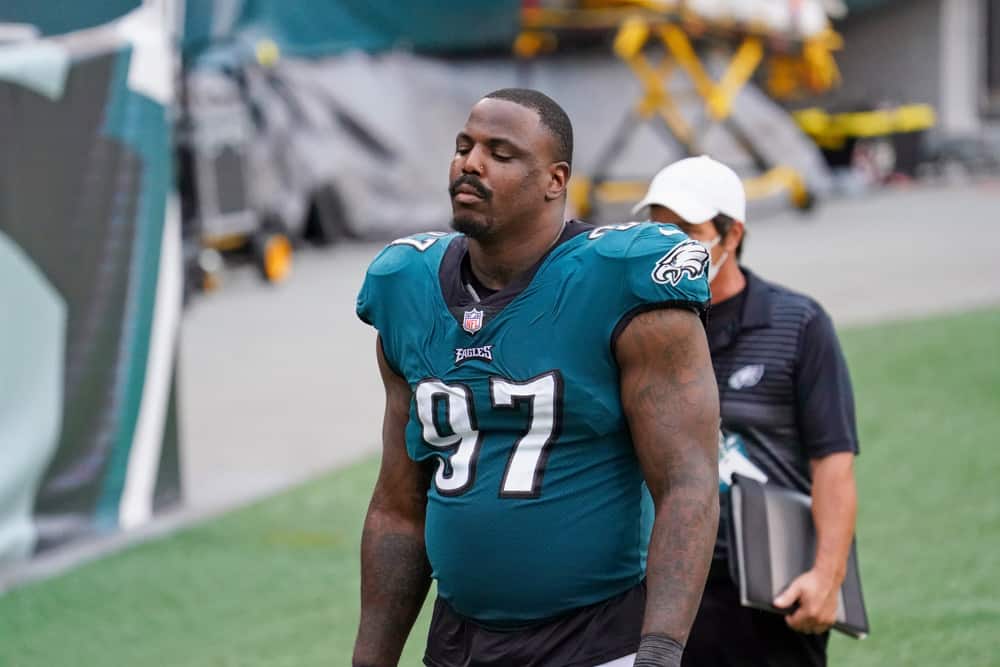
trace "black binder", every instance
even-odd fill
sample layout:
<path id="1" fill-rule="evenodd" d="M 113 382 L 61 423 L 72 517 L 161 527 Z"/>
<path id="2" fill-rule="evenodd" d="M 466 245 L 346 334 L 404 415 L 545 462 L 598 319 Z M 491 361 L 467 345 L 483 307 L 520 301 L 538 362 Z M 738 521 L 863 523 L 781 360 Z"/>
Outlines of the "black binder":
<path id="1" fill-rule="evenodd" d="M 739 586 L 741 603 L 746 606 L 778 613 L 790 613 L 773 606 L 773 599 L 790 584 L 792 580 L 812 567 L 815 554 L 815 533 L 809 496 L 796 491 L 762 483 L 744 476 L 734 475 L 730 496 L 731 522 L 730 557 Z M 845 577 L 841 589 L 834 629 L 858 639 L 866 637 L 870 630 L 862 593 L 855 543 L 852 543 Z"/>

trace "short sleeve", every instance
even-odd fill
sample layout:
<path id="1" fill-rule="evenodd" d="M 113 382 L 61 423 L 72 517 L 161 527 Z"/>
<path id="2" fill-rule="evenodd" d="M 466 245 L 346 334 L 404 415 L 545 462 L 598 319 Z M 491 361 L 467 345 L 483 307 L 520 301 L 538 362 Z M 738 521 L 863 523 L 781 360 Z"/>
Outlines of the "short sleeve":
<path id="1" fill-rule="evenodd" d="M 379 334 L 383 353 L 388 364 L 398 374 L 399 365 L 397 352 L 402 346 L 404 333 L 401 327 L 394 326 L 395 313 L 400 311 L 400 302 L 406 302 L 405 286 L 407 282 L 406 277 L 413 272 L 415 250 L 398 244 L 386 247 L 375 257 L 369 266 L 356 300 L 356 314 L 362 321 L 376 329 Z"/>
<path id="2" fill-rule="evenodd" d="M 358 294 L 356 301 L 356 314 L 361 321 L 371 326 L 375 326 L 372 301 L 372 289 L 369 277 L 366 272 L 365 279 Z"/>
<path id="3" fill-rule="evenodd" d="M 648 304 L 677 304 L 690 307 L 700 312 L 706 308 L 710 297 L 707 275 L 710 258 L 708 250 L 700 243 L 682 236 L 665 239 L 665 243 L 654 237 L 652 243 L 643 243 L 630 260 L 629 273 L 629 287 L 635 302 Z"/>
<path id="4" fill-rule="evenodd" d="M 624 280 L 625 292 L 618 321 L 612 337 L 613 343 L 633 318 L 642 313 L 657 309 L 674 307 L 689 309 L 703 317 L 711 297 L 707 277 L 710 255 L 703 245 L 691 240 L 674 225 L 645 224 L 636 233 L 624 258 Z"/>
<path id="5" fill-rule="evenodd" d="M 804 328 L 799 345 L 796 385 L 796 409 L 802 443 L 809 457 L 813 459 L 840 452 L 859 452 L 853 391 L 848 369 L 832 322 L 826 312 L 820 308 Z"/>
<path id="6" fill-rule="evenodd" d="M 391 368 L 401 375 L 403 351 L 414 344 L 414 333 L 422 328 L 411 323 L 419 322 L 425 311 L 428 282 L 435 284 L 438 264 L 451 235 L 439 232 L 427 232 L 395 240 L 382 249 L 369 265 L 356 300 L 356 314 L 364 322 L 378 330 L 384 355 Z"/>

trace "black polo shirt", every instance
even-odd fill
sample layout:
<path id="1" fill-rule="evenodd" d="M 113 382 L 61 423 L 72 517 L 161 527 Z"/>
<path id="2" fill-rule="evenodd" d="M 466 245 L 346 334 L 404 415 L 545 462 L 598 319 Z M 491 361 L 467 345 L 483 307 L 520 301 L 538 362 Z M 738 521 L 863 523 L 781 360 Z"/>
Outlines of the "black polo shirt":
<path id="1" fill-rule="evenodd" d="M 859 453 L 853 394 L 848 370 L 830 317 L 815 300 L 763 280 L 742 267 L 747 287 L 737 295 L 712 307 L 708 322 L 708 337 L 719 390 L 723 431 L 741 436 L 748 457 L 767 477 L 769 482 L 811 494 L 810 460 L 838 452 Z M 726 558 L 728 527 L 727 501 L 723 498 L 716 558 Z"/>

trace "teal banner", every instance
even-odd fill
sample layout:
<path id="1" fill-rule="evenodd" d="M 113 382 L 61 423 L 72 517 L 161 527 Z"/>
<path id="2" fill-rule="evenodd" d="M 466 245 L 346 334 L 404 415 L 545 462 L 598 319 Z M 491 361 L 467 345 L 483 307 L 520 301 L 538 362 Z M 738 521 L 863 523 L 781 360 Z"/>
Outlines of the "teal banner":
<path id="1" fill-rule="evenodd" d="M 157 15 L 138 12 L 126 29 L 83 31 L 67 42 L 55 38 L 0 47 L 0 283 L 0 378 L 0 566 L 44 549 L 110 530 L 138 525 L 180 499 L 173 370 L 180 312 L 179 220 L 171 204 L 170 62 L 166 39 L 154 39 Z"/>
<path id="2" fill-rule="evenodd" d="M 43 36 L 59 35 L 100 25 L 120 17 L 142 5 L 140 0 L 101 0 L 97 2 L 74 0 L 3 0 L 0 4 L 0 23 L 24 23 L 36 26 Z"/>

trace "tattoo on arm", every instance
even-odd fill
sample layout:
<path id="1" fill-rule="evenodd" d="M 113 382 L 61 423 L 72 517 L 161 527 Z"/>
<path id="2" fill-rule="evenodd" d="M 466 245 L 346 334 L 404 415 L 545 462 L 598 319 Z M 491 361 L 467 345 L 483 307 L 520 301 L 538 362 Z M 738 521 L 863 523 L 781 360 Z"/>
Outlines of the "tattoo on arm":
<path id="1" fill-rule="evenodd" d="M 621 370 L 621 396 L 636 451 L 657 509 L 647 563 L 647 603 L 642 634 L 663 633 L 681 642 L 686 640 L 698 608 L 710 564 L 717 528 L 719 510 L 717 448 L 719 421 L 718 391 L 703 327 L 694 313 L 676 309 L 665 309 L 642 314 L 630 323 L 617 342 L 616 353 Z"/>
<path id="2" fill-rule="evenodd" d="M 431 569 L 427 558 L 424 539 L 424 522 L 430 474 L 429 468 L 408 458 L 405 445 L 405 430 L 408 419 L 411 396 L 409 385 L 389 369 L 379 345 L 378 360 L 386 390 L 386 407 L 383 425 L 383 451 L 381 468 L 363 528 L 361 551 L 361 614 L 353 661 L 354 667 L 390 667 L 396 665 L 410 631 L 427 595 L 431 578 Z"/>
<path id="3" fill-rule="evenodd" d="M 426 597 L 430 583 L 430 568 L 426 557 L 423 536 L 394 531 L 393 527 L 380 520 L 378 514 L 369 514 L 362 540 L 362 613 L 354 655 L 354 667 L 384 667 L 397 664 L 406 640 Z"/>

